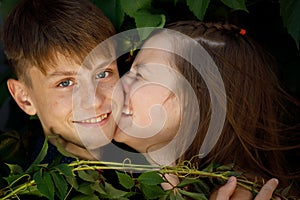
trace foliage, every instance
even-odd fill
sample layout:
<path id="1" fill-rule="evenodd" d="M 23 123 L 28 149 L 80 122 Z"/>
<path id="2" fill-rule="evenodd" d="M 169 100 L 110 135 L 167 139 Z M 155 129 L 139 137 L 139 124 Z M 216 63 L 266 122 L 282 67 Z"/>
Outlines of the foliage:
<path id="1" fill-rule="evenodd" d="M 233 165 L 222 166 L 212 163 L 201 171 L 197 169 L 188 161 L 174 167 L 162 167 L 109 162 L 93 161 L 77 160 L 69 164 L 62 164 L 56 160 L 52 163 L 48 164 L 40 164 L 46 155 L 49 143 L 45 140 L 42 150 L 33 163 L 25 170 L 18 165 L 14 164 L 7 164 L 10 170 L 9 176 L 3 178 L 7 184 L 2 188 L 0 188 L 0 198 L 4 200 L 7 199 L 22 199 L 27 197 L 53 200 L 54 199 L 70 199 L 74 200 L 81 199 L 130 199 L 134 198 L 145 199 L 184 199 L 188 197 L 192 199 L 204 200 L 208 199 L 211 189 L 219 185 L 223 184 L 228 180 L 230 176 L 236 176 L 240 186 L 252 191 L 253 194 L 257 194 L 261 186 L 258 181 L 252 182 L 246 179 L 241 172 L 232 171 Z M 165 177 L 170 174 L 174 174 L 180 178 L 180 183 L 167 190 L 163 190 L 160 184 L 169 182 Z M 112 169 L 118 181 L 112 182 L 105 177 L 105 172 Z M 284 196 L 288 189 L 281 190 L 281 194 L 277 193 L 273 195 L 279 196 L 282 199 L 289 199 Z M 132 171 L 141 172 L 133 175 Z M 187 191 L 186 188 L 192 188 Z"/>
<path id="2" fill-rule="evenodd" d="M 207 12 L 214 12 L 211 10 L 223 10 L 223 12 L 218 12 L 212 17 L 227 19 L 229 18 L 229 14 L 235 11 L 240 10 L 248 12 L 247 7 L 252 6 L 256 3 L 262 2 L 258 0 L 254 1 L 246 0 L 204 0 L 200 1 L 196 0 L 142 0 L 144 1 L 136 0 L 112 0 L 108 1 L 104 0 L 90 0 L 94 3 L 104 12 L 113 23 L 119 32 L 120 31 L 130 28 L 141 27 L 163 27 L 167 21 L 172 21 L 166 8 L 161 5 L 165 5 L 169 9 L 175 8 L 178 5 L 187 6 L 195 18 L 202 20 L 208 19 L 210 14 L 206 15 Z M 300 2 L 297 0 L 279 0 L 281 17 L 284 24 L 288 31 L 294 39 L 299 49 L 300 35 Z M 0 0 L 0 13 L 3 19 L 7 16 L 9 12 L 20 0 Z M 129 17 L 133 19 L 134 23 L 132 24 L 128 18 Z M 191 14 L 187 16 L 191 19 Z M 165 20 L 167 16 L 169 19 Z"/>
<path id="3" fill-rule="evenodd" d="M 86 199 L 90 200 L 97 199 L 129 199 L 134 197 L 162 199 L 181 199 L 188 197 L 195 199 L 207 199 L 212 186 L 222 184 L 232 175 L 237 176 L 239 185 L 255 192 L 261 187 L 258 183 L 249 181 L 239 173 L 232 171 L 232 166 L 220 166 L 214 163 L 204 169 L 198 170 L 187 162 L 174 167 L 153 168 L 152 166 L 129 165 L 122 163 L 111 163 L 77 160 L 69 164 L 61 164 L 57 160 L 52 163 L 41 164 L 47 150 L 46 141 L 41 152 L 35 161 L 30 167 L 25 169 L 14 162 L 6 166 L 9 170 L 8 175 L 0 178 L 0 199 L 7 199 L 35 196 L 46 199 Z M 237 12 L 251 14 L 251 7 L 262 2 L 272 2 L 264 0 L 152 0 L 91 0 L 102 9 L 115 26 L 118 32 L 137 27 L 162 27 L 169 22 L 184 19 L 213 20 L 217 19 L 228 20 Z M 299 50 L 300 32 L 300 2 L 296 0 L 278 0 L 280 4 L 281 21 L 293 39 Z M 11 132 L 0 134 L 0 158 L 13 158 L 20 161 L 24 152 L 17 150 L 25 136 Z M 0 107 L 9 96 L 5 81 L 14 75 L 8 68 L 0 76 Z M 162 190 L 159 184 L 165 181 L 163 177 L 167 174 L 175 174 L 180 177 L 181 182 L 171 190 Z M 0 0 L 0 12 L 3 20 L 19 0 Z M 119 185 L 106 178 L 104 174 L 111 169 L 117 178 Z M 285 199 L 288 188 L 279 190 L 281 198 Z M 141 174 L 127 173 L 132 169 L 141 171 Z M 190 191 L 184 189 L 188 187 L 194 189 Z M 1 154 L 1 152 L 9 152 L 9 154 Z M 1 59 L 1 64 L 5 63 Z M 1 149 L 2 145 L 6 149 Z"/>
<path id="4" fill-rule="evenodd" d="M 279 0 L 281 6 L 280 7 L 280 11 L 284 25 L 287 27 L 289 33 L 291 34 L 295 41 L 298 48 L 299 50 L 300 36 L 300 1 L 294 0 L 293 1 L 289 0 Z"/>

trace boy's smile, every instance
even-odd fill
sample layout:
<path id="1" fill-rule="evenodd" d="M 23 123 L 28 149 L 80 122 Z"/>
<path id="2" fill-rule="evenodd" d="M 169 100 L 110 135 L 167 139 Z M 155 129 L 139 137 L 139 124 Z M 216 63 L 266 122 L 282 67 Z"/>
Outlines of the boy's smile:
<path id="1" fill-rule="evenodd" d="M 57 68 L 49 68 L 45 75 L 40 70 L 35 67 L 30 68 L 30 77 L 33 83 L 40 83 L 38 84 L 33 84 L 32 88 L 28 88 L 28 95 L 32 101 L 35 110 L 40 120 L 46 135 L 50 136 L 55 135 L 66 141 L 85 148 L 89 150 L 94 150 L 110 142 L 116 127 L 116 118 L 121 111 L 124 98 L 120 96 L 116 99 L 112 99 L 112 93 L 119 79 L 119 76 L 116 62 L 112 62 L 107 66 L 96 67 L 86 68 L 74 63 L 72 63 L 63 56 L 59 56 L 57 62 Z M 49 140 L 53 143 L 57 142 L 54 138 Z M 114 115 L 110 114 L 114 111 Z"/>
<path id="2" fill-rule="evenodd" d="M 99 124 L 97 123 L 102 124 L 100 123 L 104 121 L 109 117 L 110 113 L 106 113 L 101 115 L 100 115 L 96 117 L 94 117 L 87 119 L 79 121 L 73 121 L 73 123 L 84 124 Z"/>

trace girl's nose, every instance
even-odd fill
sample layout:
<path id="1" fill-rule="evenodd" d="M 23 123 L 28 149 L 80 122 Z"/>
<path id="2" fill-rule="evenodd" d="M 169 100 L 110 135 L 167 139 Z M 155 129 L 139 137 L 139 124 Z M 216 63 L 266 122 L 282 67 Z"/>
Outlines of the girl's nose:
<path id="1" fill-rule="evenodd" d="M 130 72 L 128 72 L 124 75 L 123 76 L 121 79 L 121 81 L 125 95 L 126 95 L 130 92 L 130 88 L 135 78 L 134 74 L 133 73 L 129 71 Z"/>

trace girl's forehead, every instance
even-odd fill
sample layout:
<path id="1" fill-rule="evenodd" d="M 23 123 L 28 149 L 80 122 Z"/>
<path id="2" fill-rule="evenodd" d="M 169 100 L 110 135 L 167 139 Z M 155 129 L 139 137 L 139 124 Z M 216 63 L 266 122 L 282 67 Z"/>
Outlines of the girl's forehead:
<path id="1" fill-rule="evenodd" d="M 155 49 L 165 50 L 166 51 L 173 52 L 173 46 L 170 38 L 173 36 L 169 34 L 164 32 L 160 32 L 152 36 L 146 41 L 142 47 L 142 49 L 148 48 Z"/>
<path id="2" fill-rule="evenodd" d="M 142 48 L 138 55 L 137 54 L 136 60 L 137 62 L 142 63 L 148 63 L 152 61 L 164 63 L 173 58 L 170 57 L 172 57 L 170 52 L 161 49 L 155 48 Z"/>

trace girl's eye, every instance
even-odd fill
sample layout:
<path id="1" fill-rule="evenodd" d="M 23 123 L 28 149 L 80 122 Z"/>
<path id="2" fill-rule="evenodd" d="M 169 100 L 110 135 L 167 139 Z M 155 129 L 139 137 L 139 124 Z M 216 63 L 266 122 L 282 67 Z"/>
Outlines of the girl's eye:
<path id="1" fill-rule="evenodd" d="M 71 80 L 65 80 L 61 82 L 60 82 L 58 86 L 60 87 L 64 87 L 62 88 L 67 87 L 74 85 L 74 82 Z"/>
<path id="2" fill-rule="evenodd" d="M 105 72 L 102 72 L 96 75 L 96 79 L 100 79 L 108 77 L 110 74 L 111 73 L 107 71 L 103 71 Z"/>
<path id="3" fill-rule="evenodd" d="M 143 78 L 143 75 L 140 73 L 136 73 L 135 77 L 136 75 L 136 78 Z"/>

